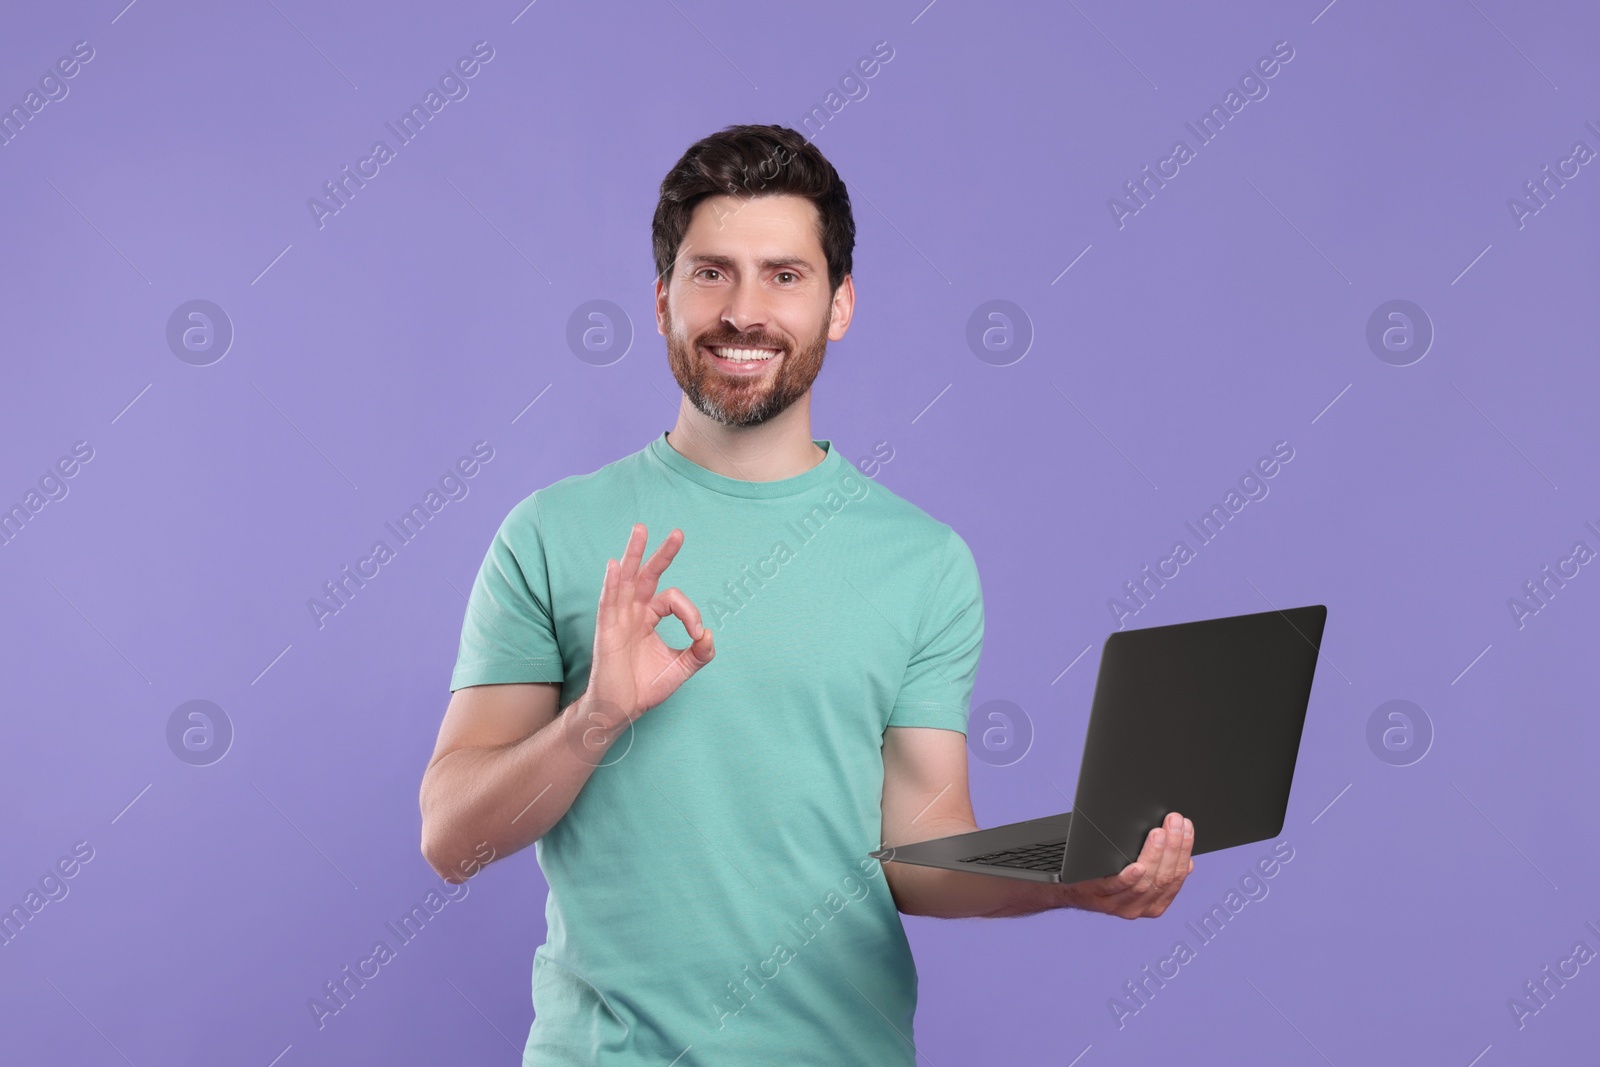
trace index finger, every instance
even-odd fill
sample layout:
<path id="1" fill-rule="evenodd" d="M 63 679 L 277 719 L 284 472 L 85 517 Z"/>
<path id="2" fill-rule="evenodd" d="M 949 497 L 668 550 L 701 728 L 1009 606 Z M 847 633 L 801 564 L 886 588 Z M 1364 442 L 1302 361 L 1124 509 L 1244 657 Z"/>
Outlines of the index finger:
<path id="1" fill-rule="evenodd" d="M 1147 832 L 1146 838 L 1136 862 L 1152 873 L 1157 870 L 1166 851 L 1168 842 L 1168 836 L 1165 826 L 1165 817 L 1162 822 Z"/>
<path id="2" fill-rule="evenodd" d="M 1189 821 L 1176 812 L 1170 812 L 1164 820 L 1165 846 L 1160 863 L 1156 872 L 1155 882 L 1159 886 L 1168 884 L 1178 872 L 1186 869 L 1188 855 L 1182 851 L 1185 843 L 1191 840 L 1185 832 Z"/>
<path id="3" fill-rule="evenodd" d="M 1117 874 L 1091 880 L 1085 883 L 1096 896 L 1113 896 L 1127 891 L 1135 886 L 1144 876 L 1149 868 L 1146 864 L 1137 861 L 1126 866 Z"/>

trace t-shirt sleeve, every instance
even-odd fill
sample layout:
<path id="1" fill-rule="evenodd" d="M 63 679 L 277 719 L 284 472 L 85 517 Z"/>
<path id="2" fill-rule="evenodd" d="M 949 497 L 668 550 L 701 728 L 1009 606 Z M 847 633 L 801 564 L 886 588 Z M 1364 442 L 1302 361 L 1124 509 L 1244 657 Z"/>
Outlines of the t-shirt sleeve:
<path id="1" fill-rule="evenodd" d="M 525 682 L 563 682 L 563 663 L 556 637 L 536 495 L 510 511 L 496 533 L 474 581 L 463 623 L 457 661 L 450 682 L 451 691 L 474 685 Z"/>
<path id="2" fill-rule="evenodd" d="M 951 528 L 936 583 L 918 630 L 915 647 L 887 726 L 933 727 L 965 732 L 981 649 L 984 624 L 981 589 L 976 561 L 964 540 Z"/>

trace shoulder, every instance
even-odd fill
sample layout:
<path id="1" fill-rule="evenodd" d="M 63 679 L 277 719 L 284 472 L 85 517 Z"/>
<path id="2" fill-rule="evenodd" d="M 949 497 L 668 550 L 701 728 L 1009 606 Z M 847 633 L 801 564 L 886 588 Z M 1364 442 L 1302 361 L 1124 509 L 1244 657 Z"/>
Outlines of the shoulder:
<path id="1" fill-rule="evenodd" d="M 636 497 L 638 480 L 646 476 L 646 452 L 641 450 L 608 463 L 592 471 L 569 475 L 528 494 L 510 509 L 501 526 L 506 536 L 525 535 L 543 536 L 552 517 L 570 517 L 594 514 L 619 497 Z"/>
<path id="2" fill-rule="evenodd" d="M 941 520 L 882 484 L 867 478 L 850 468 L 855 477 L 870 486 L 866 493 L 877 513 L 876 521 L 902 544 L 915 549 L 932 564 L 946 566 L 952 562 L 973 564 L 973 555 L 967 542 L 951 524 Z"/>

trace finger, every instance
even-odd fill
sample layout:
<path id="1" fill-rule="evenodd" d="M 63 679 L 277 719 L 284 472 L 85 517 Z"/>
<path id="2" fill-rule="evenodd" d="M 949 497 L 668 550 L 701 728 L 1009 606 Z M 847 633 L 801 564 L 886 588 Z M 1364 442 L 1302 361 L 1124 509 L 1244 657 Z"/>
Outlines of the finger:
<path id="1" fill-rule="evenodd" d="M 682 530 L 674 528 L 667 536 L 641 568 L 639 574 L 640 579 L 654 583 L 671 563 L 683 542 Z"/>
<path id="2" fill-rule="evenodd" d="M 632 527 L 624 554 L 621 563 L 620 577 L 624 581 L 631 581 L 637 572 L 639 560 L 643 553 L 643 549 L 647 535 L 647 531 L 644 525 L 636 522 Z"/>
<path id="3" fill-rule="evenodd" d="M 1165 845 L 1153 881 L 1158 888 L 1163 888 L 1177 876 L 1179 854 L 1182 850 L 1184 821 L 1181 815 L 1175 812 L 1168 814 L 1164 826 Z"/>
<path id="4" fill-rule="evenodd" d="M 1194 862 L 1190 855 L 1194 840 L 1192 820 L 1184 818 L 1175 839 L 1179 841 L 1175 871 L 1165 883 L 1158 884 L 1158 896 L 1149 902 L 1149 906 L 1154 909 L 1153 914 L 1161 914 L 1176 896 L 1182 887 L 1186 878 L 1194 870 Z"/>
<path id="5" fill-rule="evenodd" d="M 684 680 L 714 659 L 715 652 L 712 632 L 708 629 L 702 629 L 701 634 L 695 638 L 691 645 L 681 649 L 674 649 L 675 654 L 673 663 L 685 671 Z"/>
<path id="6" fill-rule="evenodd" d="M 1139 854 L 1135 862 L 1139 863 L 1147 869 L 1154 869 L 1159 860 L 1164 849 L 1164 834 L 1161 824 L 1148 832 Z"/>
<path id="7" fill-rule="evenodd" d="M 1146 869 L 1144 865 L 1135 862 L 1129 864 L 1116 874 L 1094 879 L 1088 879 L 1070 884 L 1081 888 L 1083 892 L 1099 896 L 1107 896 L 1126 891 L 1142 877 Z"/>
<path id="8" fill-rule="evenodd" d="M 698 609 L 678 587 L 671 587 L 655 595 L 648 607 L 655 616 L 651 626 L 658 624 L 660 620 L 670 615 L 676 616 L 680 621 L 691 638 L 698 641 L 704 629 L 701 615 Z"/>
<path id="9" fill-rule="evenodd" d="M 1145 869 L 1145 877 L 1138 887 L 1142 890 L 1148 888 L 1154 881 L 1165 855 L 1169 836 L 1164 823 L 1150 830 L 1137 862 Z"/>
<path id="10" fill-rule="evenodd" d="M 616 595 L 616 559 L 608 559 L 597 609 L 597 620 L 602 623 L 608 621 L 613 611 Z"/>
<path id="11" fill-rule="evenodd" d="M 617 632 L 616 606 L 617 592 L 617 562 L 613 559 L 607 559 L 605 573 L 596 609 L 594 639 L 594 656 L 597 662 L 605 654 L 619 647 L 622 638 Z"/>
<path id="12" fill-rule="evenodd" d="M 1095 896 L 1114 896 L 1131 890 L 1145 875 L 1148 868 L 1137 861 L 1122 869 L 1118 874 L 1090 881 L 1085 884 Z"/>
<path id="13" fill-rule="evenodd" d="M 1193 822 L 1185 817 L 1182 835 L 1182 840 L 1177 859 L 1175 873 L 1169 884 L 1169 899 L 1177 893 L 1184 881 L 1194 868 L 1194 862 L 1191 856 L 1194 841 Z"/>

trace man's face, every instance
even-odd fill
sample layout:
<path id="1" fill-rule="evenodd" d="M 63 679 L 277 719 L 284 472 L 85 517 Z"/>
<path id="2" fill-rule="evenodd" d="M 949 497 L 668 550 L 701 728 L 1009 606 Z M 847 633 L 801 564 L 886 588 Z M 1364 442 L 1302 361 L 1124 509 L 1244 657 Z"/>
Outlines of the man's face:
<path id="1" fill-rule="evenodd" d="M 818 235 L 819 215 L 815 205 L 803 197 L 784 194 L 747 199 L 717 194 L 697 203 L 669 280 L 656 286 L 658 330 L 666 337 L 670 367 L 681 389 L 702 415 L 729 426 L 755 426 L 781 413 L 807 393 L 821 369 L 828 340 L 842 339 L 853 309 L 853 285 L 847 277 L 837 295 L 829 292 L 827 266 Z M 768 359 L 741 362 L 719 357 L 719 353 L 749 356 L 752 348 Z"/>

